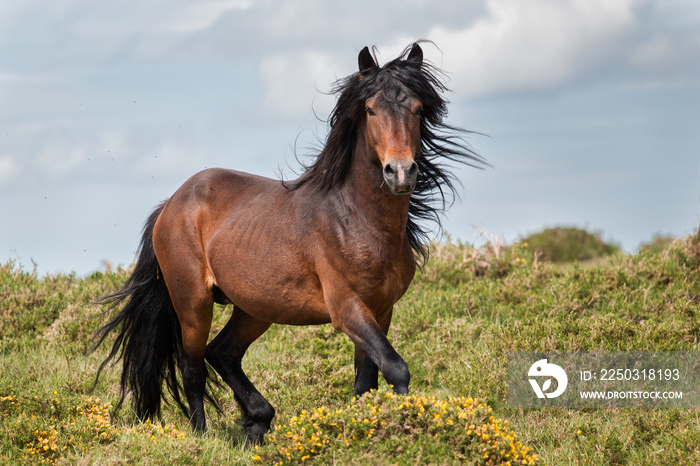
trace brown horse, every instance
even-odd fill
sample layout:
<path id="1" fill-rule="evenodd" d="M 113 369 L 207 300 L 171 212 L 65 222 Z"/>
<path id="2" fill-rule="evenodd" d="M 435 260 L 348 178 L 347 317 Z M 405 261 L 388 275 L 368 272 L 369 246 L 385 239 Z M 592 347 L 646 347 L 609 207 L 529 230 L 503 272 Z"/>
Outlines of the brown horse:
<path id="1" fill-rule="evenodd" d="M 397 393 L 408 393 L 410 374 L 406 363 L 386 339 L 394 307 L 413 279 L 417 260 L 427 258 L 426 235 L 420 220 L 436 220 L 445 206 L 445 192 L 454 193 L 450 175 L 437 161 L 441 158 L 476 165 L 482 162 L 457 135 L 460 130 L 444 123 L 446 103 L 440 94 L 445 91 L 437 69 L 424 61 L 421 47 L 414 43 L 397 58 L 380 68 L 366 46 L 359 54 L 359 71 L 337 84 L 338 101 L 330 118 L 330 131 L 325 147 L 297 181 L 284 182 L 229 170 L 209 169 L 192 176 L 174 195 L 155 210 L 145 226 L 139 255 L 133 274 L 119 291 L 100 300 L 113 308 L 127 301 L 120 313 L 97 333 L 97 347 L 112 330 L 118 329 L 116 341 L 97 374 L 116 356 L 123 361 L 121 406 L 126 390 L 132 391 L 136 414 L 143 418 L 158 416 L 165 381 L 175 401 L 187 412 L 180 394 L 184 390 L 194 431 L 205 430 L 204 403 L 209 364 L 231 388 L 244 414 L 243 424 L 248 441 L 261 442 L 276 412 L 242 372 L 241 361 L 248 347 L 273 324 L 310 325 L 330 323 L 355 343 L 355 394 L 360 395 L 378 386 L 378 370 Z M 231 319 L 208 345 L 214 303 L 233 303 Z"/>

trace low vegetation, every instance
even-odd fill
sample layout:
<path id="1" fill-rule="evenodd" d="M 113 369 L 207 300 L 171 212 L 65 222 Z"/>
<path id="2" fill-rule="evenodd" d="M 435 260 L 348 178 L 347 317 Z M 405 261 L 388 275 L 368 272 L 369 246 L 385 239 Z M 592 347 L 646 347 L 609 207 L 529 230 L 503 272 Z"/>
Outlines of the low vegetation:
<path id="1" fill-rule="evenodd" d="M 610 256 L 620 251 L 619 247 L 603 240 L 600 233 L 592 233 L 576 227 L 549 227 L 540 232 L 532 234 L 520 240 L 544 261 L 559 263 L 578 261 L 585 261 Z"/>
<path id="2" fill-rule="evenodd" d="M 449 242 L 433 245 L 432 256 L 396 309 L 389 337 L 412 370 L 411 395 L 395 396 L 382 380 L 379 389 L 356 400 L 352 397 L 352 343 L 329 326 L 299 328 L 275 326 L 251 347 L 243 365 L 262 393 L 275 405 L 278 414 L 265 446 L 244 447 L 239 411 L 230 392 L 217 388 L 222 411 L 208 407 L 209 431 L 202 437 L 190 434 L 187 420 L 173 407 L 165 408 L 162 419 L 138 422 L 127 407 L 112 415 L 112 404 L 118 400 L 118 368 L 111 368 L 93 389 L 94 376 L 107 348 L 88 354 L 91 334 L 107 319 L 91 302 L 118 287 L 128 276 L 127 270 L 93 274 L 84 278 L 68 275 L 39 277 L 11 262 L 0 266 L 0 463 L 23 464 L 300 464 L 526 464 L 700 464 L 700 410 L 584 409 L 521 410 L 508 408 L 507 361 L 508 351 L 581 350 L 698 351 L 700 334 L 700 233 L 657 248 L 644 248 L 636 255 L 615 254 L 606 261 L 585 266 L 575 263 L 562 266 L 548 262 L 529 239 L 507 245 L 493 240 L 481 248 Z M 231 309 L 216 307 L 213 335 L 224 325 Z"/>
<path id="3" fill-rule="evenodd" d="M 672 243 L 677 240 L 673 236 L 667 235 L 656 234 L 650 242 L 642 244 L 640 247 L 640 252 L 655 253 L 661 253 L 670 247 Z"/>

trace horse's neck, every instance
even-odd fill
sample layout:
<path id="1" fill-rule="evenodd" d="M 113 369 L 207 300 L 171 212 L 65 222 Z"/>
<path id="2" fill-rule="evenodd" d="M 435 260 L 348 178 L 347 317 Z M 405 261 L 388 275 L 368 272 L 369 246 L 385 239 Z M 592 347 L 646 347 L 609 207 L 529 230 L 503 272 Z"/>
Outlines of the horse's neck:
<path id="1" fill-rule="evenodd" d="M 372 163 L 369 154 L 365 153 L 363 147 L 358 143 L 356 151 L 363 151 L 354 154 L 351 167 L 342 189 L 343 202 L 347 203 L 353 212 L 357 213 L 363 217 L 363 222 L 380 231 L 402 241 L 405 236 L 408 217 L 409 200 L 411 196 L 397 196 L 392 194 L 384 182 L 380 167 Z"/>

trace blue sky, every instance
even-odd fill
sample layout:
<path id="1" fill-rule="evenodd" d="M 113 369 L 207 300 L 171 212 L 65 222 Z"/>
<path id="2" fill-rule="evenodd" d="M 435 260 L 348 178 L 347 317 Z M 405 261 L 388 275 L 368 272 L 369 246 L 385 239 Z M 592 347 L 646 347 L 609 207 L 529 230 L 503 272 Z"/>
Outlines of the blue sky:
<path id="1" fill-rule="evenodd" d="M 480 244 L 480 230 L 512 240 L 550 225 L 576 225 L 600 232 L 630 252 L 657 233 L 685 236 L 700 225 L 700 5 L 694 0 L 490 0 L 352 2 L 220 0 L 168 0 L 104 2 L 81 0 L 11 0 L 0 3 L 0 263 L 15 259 L 30 270 L 36 262 L 39 274 L 75 271 L 81 275 L 103 267 L 103 261 L 126 265 L 133 261 L 144 220 L 155 205 L 172 194 L 189 176 L 206 167 L 221 166 L 273 177 L 293 177 L 298 166 L 294 154 L 308 154 L 327 129 L 315 116 L 327 116 L 334 99 L 326 94 L 334 80 L 356 71 L 357 54 L 364 45 L 377 45 L 381 61 L 389 60 L 414 39 L 430 39 L 437 45 L 424 47 L 427 59 L 447 71 L 451 123 L 487 135 L 470 137 L 470 144 L 494 166 L 484 171 L 457 167 L 461 198 L 445 215 L 444 227 L 453 237 Z"/>

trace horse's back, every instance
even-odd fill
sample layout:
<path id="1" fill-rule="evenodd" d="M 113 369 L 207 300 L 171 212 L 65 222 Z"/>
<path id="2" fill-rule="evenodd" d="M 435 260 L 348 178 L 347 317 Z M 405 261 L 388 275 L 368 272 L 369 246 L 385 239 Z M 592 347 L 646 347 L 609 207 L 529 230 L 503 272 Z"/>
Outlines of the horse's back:
<path id="1" fill-rule="evenodd" d="M 261 176 L 228 169 L 212 168 L 201 171 L 189 178 L 173 195 L 166 203 L 163 215 L 176 218 L 178 224 L 186 224 L 192 221 L 196 222 L 203 239 L 214 236 L 219 229 L 235 229 L 237 224 L 250 223 L 256 216 L 263 215 L 268 217 L 276 212 L 285 212 L 284 204 L 288 202 L 288 191 L 281 181 Z"/>
<path id="2" fill-rule="evenodd" d="M 243 195 L 257 194 L 261 192 L 280 191 L 285 189 L 281 181 L 261 176 L 235 170 L 219 168 L 210 168 L 199 172 L 188 179 L 174 194 L 172 198 L 181 197 L 196 202 L 207 201 L 224 201 L 236 196 Z"/>

